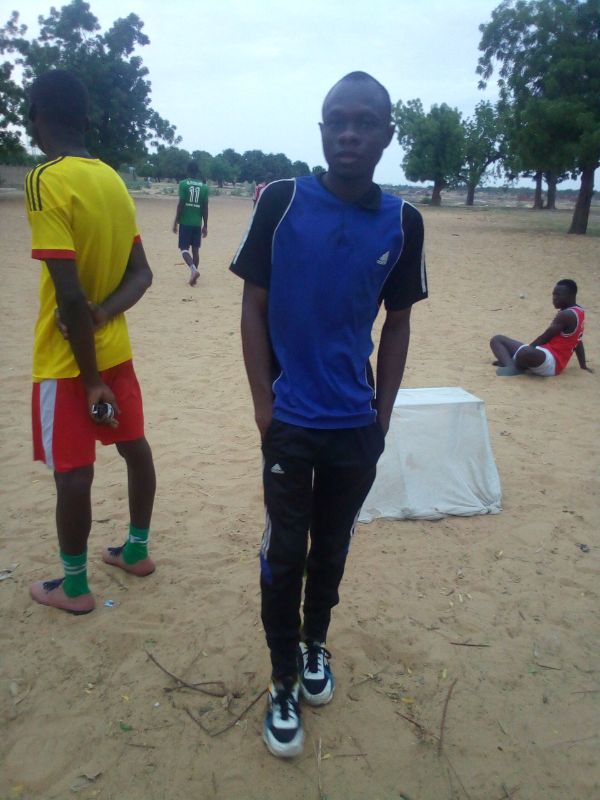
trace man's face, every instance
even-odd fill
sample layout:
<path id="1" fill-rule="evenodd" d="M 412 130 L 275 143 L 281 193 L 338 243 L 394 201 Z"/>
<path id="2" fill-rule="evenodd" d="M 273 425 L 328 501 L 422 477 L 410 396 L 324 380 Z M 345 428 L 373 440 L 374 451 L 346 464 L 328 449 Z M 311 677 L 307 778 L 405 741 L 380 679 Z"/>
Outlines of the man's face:
<path id="1" fill-rule="evenodd" d="M 553 290 L 552 299 L 554 307 L 558 309 L 563 309 L 568 307 L 572 304 L 571 302 L 572 298 L 568 287 L 561 285 L 556 285 Z"/>
<path id="2" fill-rule="evenodd" d="M 389 118 L 383 99 L 375 86 L 369 83 L 346 81 L 337 85 L 326 100 L 323 109 L 323 121 L 320 125 L 324 155 L 329 167 L 329 172 L 339 178 L 347 180 L 362 178 L 371 178 L 384 150 L 390 142 L 394 132 L 394 127 Z"/>

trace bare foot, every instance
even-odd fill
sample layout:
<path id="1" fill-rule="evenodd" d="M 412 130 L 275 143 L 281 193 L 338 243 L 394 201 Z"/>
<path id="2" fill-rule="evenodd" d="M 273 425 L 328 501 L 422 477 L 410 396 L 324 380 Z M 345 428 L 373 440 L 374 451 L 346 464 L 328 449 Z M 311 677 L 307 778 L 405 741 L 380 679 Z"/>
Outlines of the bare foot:
<path id="1" fill-rule="evenodd" d="M 191 275 L 190 280 L 189 282 L 190 286 L 195 286 L 199 278 L 200 274 L 198 270 L 194 268 Z"/>
<path id="2" fill-rule="evenodd" d="M 123 560 L 122 553 L 123 546 L 119 547 L 108 547 L 103 550 L 102 555 L 102 559 L 106 564 L 117 567 L 129 573 L 139 577 L 144 577 L 153 573 L 156 567 L 154 561 L 149 557 L 138 561 L 132 564 L 128 564 Z"/>
<path id="3" fill-rule="evenodd" d="M 64 579 L 56 579 L 48 581 L 39 581 L 30 585 L 30 595 L 37 602 L 44 605 L 67 611 L 75 615 L 81 615 L 89 613 L 95 608 L 95 599 L 91 592 L 75 597 L 68 597 L 65 593 L 62 585 Z"/>

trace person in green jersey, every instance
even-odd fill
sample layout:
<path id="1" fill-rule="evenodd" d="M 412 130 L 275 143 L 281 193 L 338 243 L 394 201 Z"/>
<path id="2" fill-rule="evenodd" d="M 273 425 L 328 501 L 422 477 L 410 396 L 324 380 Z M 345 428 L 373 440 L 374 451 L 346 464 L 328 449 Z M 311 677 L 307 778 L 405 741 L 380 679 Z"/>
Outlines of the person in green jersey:
<path id="1" fill-rule="evenodd" d="M 202 238 L 207 237 L 208 209 L 208 187 L 203 182 L 199 175 L 199 168 L 197 162 L 191 161 L 188 166 L 187 173 L 188 177 L 179 183 L 179 201 L 173 226 L 173 232 L 177 233 L 179 228 L 178 245 L 185 263 L 189 268 L 191 273 L 189 282 L 191 286 L 195 286 L 199 277 L 199 252 Z"/>

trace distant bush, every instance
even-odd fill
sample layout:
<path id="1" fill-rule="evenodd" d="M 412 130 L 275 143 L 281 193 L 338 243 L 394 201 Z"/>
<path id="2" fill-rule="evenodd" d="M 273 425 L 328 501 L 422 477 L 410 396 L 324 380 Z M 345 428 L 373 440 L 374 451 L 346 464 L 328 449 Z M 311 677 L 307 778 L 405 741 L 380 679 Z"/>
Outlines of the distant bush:
<path id="1" fill-rule="evenodd" d="M 209 196 L 219 196 L 221 195 L 221 191 L 217 187 L 209 186 Z"/>
<path id="2" fill-rule="evenodd" d="M 419 202 L 422 204 L 427 205 L 431 205 L 431 197 L 429 196 L 425 196 L 421 198 Z"/>

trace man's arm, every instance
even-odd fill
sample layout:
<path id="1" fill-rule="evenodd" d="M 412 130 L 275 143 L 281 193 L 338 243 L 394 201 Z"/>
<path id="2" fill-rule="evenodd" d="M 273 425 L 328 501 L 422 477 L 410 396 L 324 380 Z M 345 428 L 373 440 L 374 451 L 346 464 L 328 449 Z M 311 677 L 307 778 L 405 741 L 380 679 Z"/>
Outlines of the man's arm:
<path id="1" fill-rule="evenodd" d="M 202 236 L 204 239 L 207 235 L 208 213 L 208 196 L 204 201 L 202 209 L 202 215 L 203 223 L 202 232 Z"/>
<path id="2" fill-rule="evenodd" d="M 573 315 L 566 310 L 561 310 L 555 317 L 551 324 L 543 333 L 530 343 L 530 347 L 542 346 L 556 336 L 564 332 L 568 331 L 568 329 L 574 330 L 574 324 Z"/>
<path id="3" fill-rule="evenodd" d="M 583 342 L 580 340 L 574 350 L 574 352 L 577 358 L 580 368 L 589 372 L 593 373 L 594 370 L 587 366 L 585 352 Z"/>
<path id="4" fill-rule="evenodd" d="M 377 409 L 378 420 L 384 432 L 387 433 L 396 396 L 402 379 L 406 361 L 410 336 L 410 321 L 411 307 L 397 311 L 388 311 L 381 335 L 377 358 L 376 394 L 375 405 Z"/>
<path id="5" fill-rule="evenodd" d="M 103 402 L 110 403 L 118 413 L 119 409 L 114 394 L 102 380 L 98 372 L 96 358 L 93 323 L 85 296 L 78 279 L 75 260 L 49 259 L 46 263 L 55 287 L 56 298 L 60 316 L 69 331 L 69 342 L 80 370 L 82 380 L 86 391 L 88 407 L 90 414 L 93 405 Z"/>
<path id="6" fill-rule="evenodd" d="M 127 310 L 137 303 L 152 284 L 153 276 L 141 241 L 135 241 L 132 247 L 126 269 L 120 284 L 114 292 L 99 305 L 91 305 L 90 309 L 96 326 L 99 327 L 115 316 Z"/>
<path id="7" fill-rule="evenodd" d="M 267 323 L 268 307 L 268 291 L 245 280 L 242 303 L 241 332 L 244 361 L 254 405 L 255 420 L 262 439 L 271 423 L 273 406 L 272 375 L 272 355 Z"/>
<path id="8" fill-rule="evenodd" d="M 173 232 L 177 234 L 179 222 L 185 206 L 185 199 L 180 199 L 177 206 L 175 218 L 173 225 Z"/>

